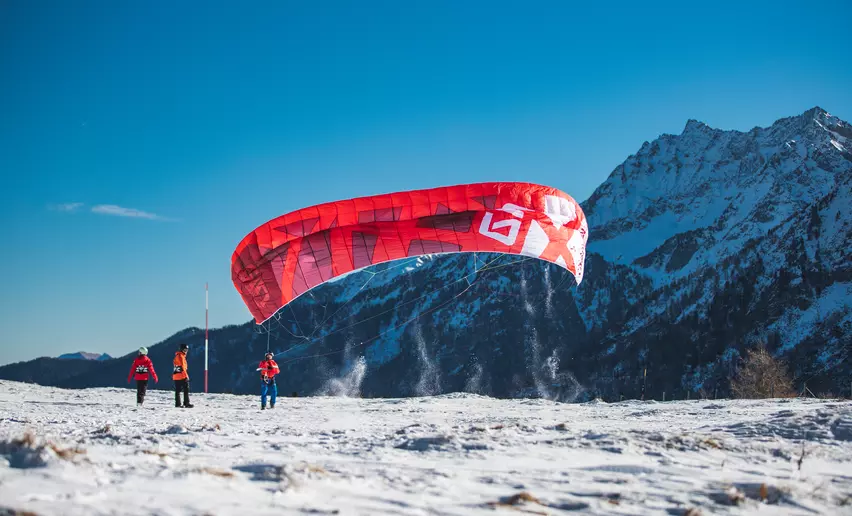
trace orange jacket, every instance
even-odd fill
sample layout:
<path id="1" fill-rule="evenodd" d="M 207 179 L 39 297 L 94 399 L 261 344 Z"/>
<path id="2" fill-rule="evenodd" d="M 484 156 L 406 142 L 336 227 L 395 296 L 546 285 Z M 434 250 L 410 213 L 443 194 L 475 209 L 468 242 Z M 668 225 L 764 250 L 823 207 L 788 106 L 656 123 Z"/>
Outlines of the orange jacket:
<path id="1" fill-rule="evenodd" d="M 157 383 L 158 382 L 158 378 L 152 362 L 147 356 L 141 355 L 136 357 L 131 367 L 128 377 L 128 383 L 133 376 L 137 380 L 149 380 L 149 372 Z"/>
<path id="2" fill-rule="evenodd" d="M 181 351 L 175 352 L 175 357 L 173 361 L 173 380 L 184 380 L 188 379 L 188 366 L 186 358 L 186 353 Z"/>
<path id="3" fill-rule="evenodd" d="M 259 367 L 262 377 L 268 377 L 272 378 L 281 372 L 277 364 L 274 360 L 265 360 L 260 362 Z"/>

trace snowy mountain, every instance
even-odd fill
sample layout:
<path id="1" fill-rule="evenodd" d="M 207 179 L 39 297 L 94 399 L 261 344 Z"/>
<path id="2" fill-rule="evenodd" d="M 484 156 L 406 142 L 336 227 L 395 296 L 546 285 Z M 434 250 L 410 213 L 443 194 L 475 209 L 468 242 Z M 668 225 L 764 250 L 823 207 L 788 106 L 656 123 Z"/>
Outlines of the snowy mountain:
<path id="1" fill-rule="evenodd" d="M 105 353 L 101 354 L 95 353 L 84 352 L 80 352 L 63 354 L 58 357 L 59 359 L 68 360 L 94 360 L 98 361 L 109 360 L 113 358 Z"/>
<path id="2" fill-rule="evenodd" d="M 743 349 L 764 340 L 779 354 L 790 359 L 801 382 L 809 380 L 827 389 L 845 388 L 840 379 L 848 377 L 852 296 L 849 246 L 852 238 L 852 126 L 817 107 L 799 116 L 782 119 L 767 128 L 755 128 L 747 132 L 717 130 L 690 120 L 680 136 L 666 135 L 643 147 L 613 172 L 584 205 L 592 230 L 590 249 L 613 263 L 624 264 L 653 281 L 654 292 L 608 336 L 623 350 L 631 349 L 651 367 L 651 362 L 673 365 L 665 350 L 682 354 L 680 385 L 668 382 L 671 389 L 711 387 L 715 389 Z M 629 366 L 623 361 L 616 361 L 616 369 Z"/>
<path id="3" fill-rule="evenodd" d="M 537 396 L 563 400 L 630 397 L 673 398 L 728 394 L 728 378 L 745 350 L 761 342 L 789 362 L 798 387 L 817 392 L 847 393 L 852 343 L 852 265 L 849 252 L 852 187 L 852 126 L 818 108 L 747 132 L 718 130 L 690 120 L 680 135 L 664 135 L 630 155 L 583 205 L 591 226 L 584 283 L 578 288 L 566 270 L 539 260 L 506 255 L 464 254 L 425 257 L 377 266 L 320 287 L 294 301 L 263 329 L 250 323 L 211 331 L 210 370 L 211 391 L 245 393 L 258 391 L 257 364 L 269 345 L 282 368 L 279 387 L 283 393 L 406 396 L 465 391 L 504 397 Z M 32 380 L 51 385 L 74 387 L 123 385 L 132 354 L 85 371 Z M 179 341 L 190 343 L 190 374 L 198 391 L 203 363 L 203 331 L 192 327 L 150 348 L 149 354 L 164 377 Z M 20 364 L 0 368 L 0 378 L 20 379 Z"/>
<path id="4" fill-rule="evenodd" d="M 767 129 L 755 128 L 748 132 L 716 130 L 694 120 L 689 121 L 681 135 L 664 135 L 652 143 L 645 143 L 637 154 L 629 157 L 594 193 L 584 206 L 591 227 L 595 228 L 591 248 L 610 261 L 633 265 L 654 279 L 657 286 L 684 277 L 704 266 L 717 263 L 739 252 L 747 242 L 760 238 L 775 229 L 782 229 L 817 216 L 833 219 L 827 233 L 812 240 L 813 251 L 820 247 L 826 267 L 845 263 L 843 253 L 850 236 L 848 193 L 848 181 L 852 164 L 852 126 L 816 107 L 800 116 L 780 120 Z"/>

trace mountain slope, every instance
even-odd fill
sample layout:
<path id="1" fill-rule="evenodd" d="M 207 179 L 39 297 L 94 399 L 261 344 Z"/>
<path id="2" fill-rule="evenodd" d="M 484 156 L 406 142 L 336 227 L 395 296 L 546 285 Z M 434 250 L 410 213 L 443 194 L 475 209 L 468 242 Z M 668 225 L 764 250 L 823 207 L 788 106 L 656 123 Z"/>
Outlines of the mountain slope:
<path id="1" fill-rule="evenodd" d="M 630 316 L 622 329 L 613 328 L 608 340 L 619 342 L 623 357 L 607 361 L 616 371 L 663 364 L 667 373 L 654 375 L 658 394 L 667 389 L 670 394 L 683 389 L 727 389 L 726 380 L 743 350 L 763 340 L 779 355 L 790 359 L 797 379 L 825 389 L 842 389 L 849 368 L 852 292 L 849 244 L 852 240 L 852 160 L 849 125 L 816 107 L 799 116 L 783 119 L 764 129 L 756 128 L 746 133 L 715 130 L 691 120 L 680 136 L 665 135 L 626 160 L 583 206 L 595 230 L 590 237 L 590 249 L 617 263 L 624 263 L 655 281 L 655 293 L 641 301 L 642 309 Z M 680 371 L 679 378 L 669 373 L 670 367 Z"/>
<path id="2" fill-rule="evenodd" d="M 665 135 L 650 144 L 646 142 L 637 154 L 629 157 L 583 205 L 593 231 L 589 247 L 611 261 L 633 265 L 661 283 L 686 276 L 704 266 L 718 262 L 734 253 L 750 240 L 762 235 L 795 216 L 808 218 L 815 207 L 831 195 L 835 200 L 832 226 L 820 243 L 832 262 L 844 261 L 838 253 L 849 240 L 850 229 L 849 211 L 840 208 L 845 201 L 843 185 L 852 170 L 852 127 L 818 107 L 798 116 L 780 120 L 767 129 L 755 128 L 748 132 L 716 130 L 694 120 L 689 121 L 681 135 Z"/>

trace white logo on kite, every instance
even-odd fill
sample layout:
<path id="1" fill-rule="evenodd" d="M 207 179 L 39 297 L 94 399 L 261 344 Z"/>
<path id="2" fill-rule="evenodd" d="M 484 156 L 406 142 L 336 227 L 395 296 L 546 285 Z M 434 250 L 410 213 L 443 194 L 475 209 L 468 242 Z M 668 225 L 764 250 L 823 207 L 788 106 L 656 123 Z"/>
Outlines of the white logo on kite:
<path id="1" fill-rule="evenodd" d="M 575 230 L 566 227 L 578 219 L 577 206 L 571 201 L 561 197 L 548 195 L 545 199 L 544 214 L 550 221 L 532 219 L 526 232 L 520 254 L 548 260 L 564 268 L 569 269 L 569 261 L 573 262 L 574 274 L 579 284 L 584 274 L 585 246 L 589 229 L 585 219 L 580 220 L 580 227 Z M 504 220 L 494 221 L 494 213 L 486 211 L 479 228 L 479 233 L 508 246 L 514 245 L 521 230 L 521 223 L 526 213 L 532 210 L 508 203 L 498 210 L 510 214 L 513 218 Z M 508 234 L 499 231 L 508 228 Z"/>
<path id="2" fill-rule="evenodd" d="M 519 233 L 521 224 L 520 220 L 510 219 L 498 221 L 492 224 L 493 216 L 492 212 L 486 212 L 480 225 L 479 230 L 480 234 L 493 239 L 506 245 L 510 246 L 514 244 Z M 531 210 L 509 203 L 505 203 L 499 210 L 510 214 L 518 219 L 522 219 L 525 211 L 531 211 Z M 509 228 L 508 234 L 504 234 L 495 230 L 507 228 Z"/>

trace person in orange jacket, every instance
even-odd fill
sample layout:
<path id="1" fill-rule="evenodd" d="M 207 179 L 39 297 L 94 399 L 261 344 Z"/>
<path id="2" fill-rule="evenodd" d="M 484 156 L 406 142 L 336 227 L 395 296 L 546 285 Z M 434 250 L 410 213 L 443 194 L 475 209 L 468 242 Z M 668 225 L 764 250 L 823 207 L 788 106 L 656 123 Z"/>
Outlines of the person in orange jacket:
<path id="1" fill-rule="evenodd" d="M 183 393 L 183 408 L 192 408 L 195 406 L 189 403 L 189 386 L 188 365 L 186 357 L 188 350 L 188 344 L 182 343 L 179 349 L 175 354 L 173 362 L 173 378 L 175 385 L 175 407 L 181 407 L 180 398 L 181 391 Z"/>
<path id="2" fill-rule="evenodd" d="M 274 354 L 268 351 L 265 356 L 264 360 L 260 362 L 258 369 L 261 373 L 261 410 L 266 410 L 266 405 L 267 393 L 270 392 L 270 409 L 274 408 L 277 396 L 277 385 L 275 379 L 275 375 L 279 374 L 280 370 L 273 358 Z"/>
<path id="3" fill-rule="evenodd" d="M 137 388 L 137 407 L 143 404 L 149 378 L 149 373 L 158 384 L 158 378 L 152 362 L 147 355 L 148 351 L 145 347 L 139 348 L 137 357 L 133 361 L 128 377 L 127 382 L 130 383 L 131 377 L 135 377 Z"/>

